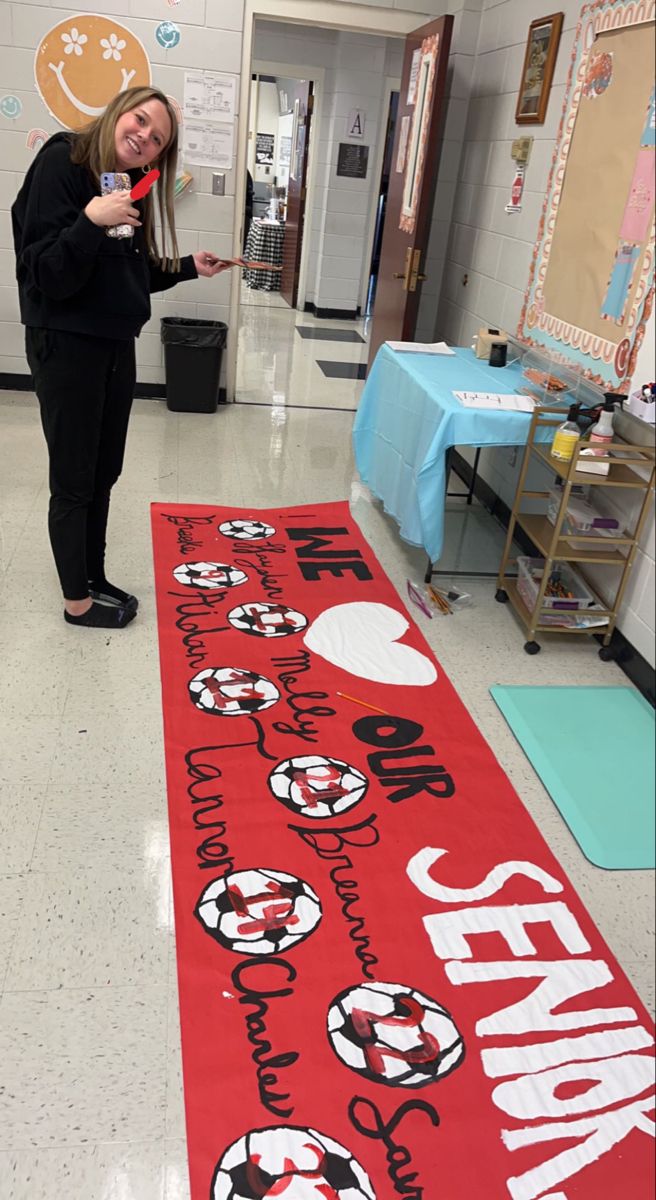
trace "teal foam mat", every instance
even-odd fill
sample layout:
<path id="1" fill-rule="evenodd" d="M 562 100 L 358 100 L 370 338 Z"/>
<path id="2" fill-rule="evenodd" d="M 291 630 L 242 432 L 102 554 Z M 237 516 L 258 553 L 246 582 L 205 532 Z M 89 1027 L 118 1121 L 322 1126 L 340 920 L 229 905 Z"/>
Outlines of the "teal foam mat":
<path id="1" fill-rule="evenodd" d="M 655 867 L 655 711 L 635 689 L 620 687 L 546 687 L 494 685 L 489 691 L 588 860 L 605 869 L 647 869 Z"/>

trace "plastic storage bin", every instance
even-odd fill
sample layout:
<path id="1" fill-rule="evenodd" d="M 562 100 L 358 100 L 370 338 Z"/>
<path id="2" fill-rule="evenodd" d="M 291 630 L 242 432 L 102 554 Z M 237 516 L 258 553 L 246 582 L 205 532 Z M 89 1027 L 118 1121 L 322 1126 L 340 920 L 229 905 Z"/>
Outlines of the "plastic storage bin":
<path id="1" fill-rule="evenodd" d="M 557 575 L 569 594 L 568 598 L 545 595 L 544 606 L 559 611 L 575 611 L 589 608 L 595 605 L 595 598 L 586 586 L 581 577 L 565 562 L 558 562 L 552 570 L 552 578 Z M 528 610 L 532 612 L 537 601 L 544 568 L 544 559 L 519 556 L 517 560 L 518 569 L 517 590 Z"/>
<path id="2" fill-rule="evenodd" d="M 607 536 L 617 535 L 619 528 L 619 522 L 617 518 L 606 516 L 592 505 L 587 499 L 577 496 L 570 496 L 568 506 L 561 525 L 561 536 L 569 536 L 573 534 L 589 534 L 593 536 Z M 547 518 L 551 524 L 555 525 L 559 513 L 562 497 L 560 490 L 550 490 L 547 511 Z"/>
<path id="3" fill-rule="evenodd" d="M 170 411 L 182 412 L 211 413 L 217 411 L 222 355 L 226 342 L 228 326 L 216 321 L 178 317 L 166 317 L 161 319 L 161 339 L 165 347 L 166 393 L 167 407 Z"/>

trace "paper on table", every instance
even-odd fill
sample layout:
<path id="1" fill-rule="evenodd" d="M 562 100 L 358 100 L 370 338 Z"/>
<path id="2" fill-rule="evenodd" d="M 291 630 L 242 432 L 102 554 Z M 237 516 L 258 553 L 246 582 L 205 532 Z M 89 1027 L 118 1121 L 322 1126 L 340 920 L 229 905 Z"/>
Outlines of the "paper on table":
<path id="1" fill-rule="evenodd" d="M 399 352 L 419 353 L 449 355 L 454 355 L 455 352 L 444 342 L 429 343 L 394 341 L 386 341 L 386 345 L 394 351 Z"/>
<path id="2" fill-rule="evenodd" d="M 535 407 L 535 401 L 527 395 L 513 394 L 501 394 L 453 391 L 454 396 L 464 407 L 491 410 L 532 413 Z"/>

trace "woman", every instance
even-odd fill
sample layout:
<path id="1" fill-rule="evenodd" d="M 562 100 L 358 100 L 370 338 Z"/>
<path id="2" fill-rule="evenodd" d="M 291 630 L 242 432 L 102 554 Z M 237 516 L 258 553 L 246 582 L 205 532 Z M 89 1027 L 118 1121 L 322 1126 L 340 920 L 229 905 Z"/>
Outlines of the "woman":
<path id="1" fill-rule="evenodd" d="M 177 120 L 167 97 L 155 88 L 139 86 L 119 94 L 98 119 L 78 133 L 57 133 L 44 145 L 31 166 L 12 209 L 12 217 L 22 324 L 26 325 L 26 355 L 34 378 L 49 455 L 50 475 L 49 535 L 64 597 L 64 618 L 73 625 L 121 629 L 136 616 L 137 599 L 109 582 L 105 575 L 105 539 L 111 489 L 121 471 L 135 380 L 135 340 L 151 313 L 150 294 L 200 276 L 211 277 L 229 266 L 207 250 L 180 259 L 176 240 L 173 206 L 177 153 Z M 153 193 L 135 203 L 127 190 L 101 195 L 100 177 L 103 172 L 128 172 L 133 183 L 155 165 L 161 173 L 157 186 L 162 242 L 161 255 L 155 238 Z M 116 236 L 115 226 L 130 226 L 134 236 Z"/>

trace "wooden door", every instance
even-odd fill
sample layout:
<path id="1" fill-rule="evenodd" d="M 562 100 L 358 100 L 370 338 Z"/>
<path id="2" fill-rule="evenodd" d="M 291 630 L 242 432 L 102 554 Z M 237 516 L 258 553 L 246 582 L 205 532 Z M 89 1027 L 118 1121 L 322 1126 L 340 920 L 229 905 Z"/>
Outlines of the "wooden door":
<path id="1" fill-rule="evenodd" d="M 294 115 L 290 165 L 287 195 L 287 211 L 283 251 L 281 282 L 281 295 L 293 309 L 297 301 L 306 202 L 307 172 L 311 119 L 313 106 L 312 81 L 298 81 L 294 90 Z"/>
<path id="2" fill-rule="evenodd" d="M 444 91 L 453 23 L 453 17 L 449 15 L 428 23 L 407 36 L 381 255 L 370 340 L 369 367 L 382 343 L 387 340 L 411 340 L 415 331 L 440 153 Z"/>

